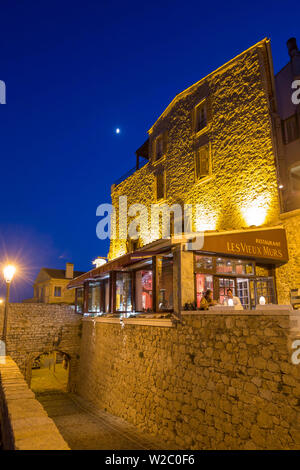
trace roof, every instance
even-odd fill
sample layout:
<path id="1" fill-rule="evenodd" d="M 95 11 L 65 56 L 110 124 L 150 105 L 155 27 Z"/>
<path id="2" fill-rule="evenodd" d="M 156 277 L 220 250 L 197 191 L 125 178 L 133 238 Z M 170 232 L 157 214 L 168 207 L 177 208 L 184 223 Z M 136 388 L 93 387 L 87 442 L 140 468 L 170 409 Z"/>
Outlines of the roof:
<path id="1" fill-rule="evenodd" d="M 210 77 L 215 74 L 221 71 L 225 68 L 229 66 L 238 59 L 244 54 L 264 44 L 269 44 L 270 42 L 269 38 L 265 38 L 255 44 L 239 54 L 207 75 L 178 94 L 177 94 L 165 109 L 161 115 L 157 119 L 148 131 L 149 136 L 152 133 L 153 129 L 160 119 L 166 116 L 166 115 L 170 110 L 180 99 L 184 97 L 190 93 L 198 86 Z"/>
<path id="2" fill-rule="evenodd" d="M 51 278 L 60 279 L 67 279 L 65 276 L 65 269 L 60 269 L 46 268 L 42 268 L 42 270 L 48 274 Z M 74 277 L 82 276 L 81 275 L 85 273 L 84 272 L 78 271 L 74 271 Z"/>

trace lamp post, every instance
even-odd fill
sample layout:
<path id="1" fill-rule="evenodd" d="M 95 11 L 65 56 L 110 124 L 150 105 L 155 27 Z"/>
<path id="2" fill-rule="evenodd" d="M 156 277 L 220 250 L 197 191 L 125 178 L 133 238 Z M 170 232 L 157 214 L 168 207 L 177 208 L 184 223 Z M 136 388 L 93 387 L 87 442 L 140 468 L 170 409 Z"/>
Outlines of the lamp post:
<path id="1" fill-rule="evenodd" d="M 16 270 L 16 268 L 12 265 L 8 265 L 4 267 L 3 271 L 4 277 L 6 284 L 6 293 L 5 306 L 4 319 L 2 337 L 2 341 L 6 342 L 7 329 L 8 311 L 9 305 L 9 301 L 10 285 Z"/>

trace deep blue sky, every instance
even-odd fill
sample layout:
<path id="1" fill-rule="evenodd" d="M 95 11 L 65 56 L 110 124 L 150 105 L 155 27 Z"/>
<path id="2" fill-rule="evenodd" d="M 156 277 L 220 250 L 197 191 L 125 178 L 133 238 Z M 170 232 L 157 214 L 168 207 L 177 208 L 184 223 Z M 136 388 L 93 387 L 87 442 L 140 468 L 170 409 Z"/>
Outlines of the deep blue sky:
<path id="1" fill-rule="evenodd" d="M 176 94 L 264 37 L 271 37 L 275 72 L 287 62 L 286 39 L 297 35 L 300 44 L 299 23 L 299 5 L 293 1 L 251 1 L 212 2 L 164 0 L 150 2 L 77 0 L 26 1 L 2 0 L 0 8 L 1 25 L 0 34 L 1 53 L 0 78 L 7 83 L 7 105 L 0 105 L 1 194 L 0 243 L 0 264 L 7 258 L 16 261 L 21 268 L 14 284 L 12 300 L 17 301 L 32 295 L 31 284 L 41 266 L 63 268 L 66 261 L 73 261 L 76 269 L 87 270 L 92 267 L 91 262 L 97 255 L 107 255 L 108 243 L 96 239 L 96 208 L 101 203 L 110 201 L 110 184 L 135 165 L 134 151 L 146 140 L 146 132 Z M 120 135 L 115 134 L 115 127 L 121 127 Z M 0 285 L 0 296 L 5 293 Z"/>

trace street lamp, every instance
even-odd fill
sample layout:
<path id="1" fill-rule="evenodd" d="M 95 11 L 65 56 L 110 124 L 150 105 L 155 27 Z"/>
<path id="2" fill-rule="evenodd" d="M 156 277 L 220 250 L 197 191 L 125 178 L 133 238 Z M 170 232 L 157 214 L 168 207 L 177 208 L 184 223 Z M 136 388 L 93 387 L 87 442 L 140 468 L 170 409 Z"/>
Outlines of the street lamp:
<path id="1" fill-rule="evenodd" d="M 3 271 L 4 277 L 6 284 L 6 293 L 5 306 L 4 319 L 3 328 L 2 339 L 5 343 L 6 341 L 7 328 L 8 312 L 9 300 L 10 286 L 11 282 L 16 271 L 16 268 L 12 265 L 8 265 L 4 267 Z"/>

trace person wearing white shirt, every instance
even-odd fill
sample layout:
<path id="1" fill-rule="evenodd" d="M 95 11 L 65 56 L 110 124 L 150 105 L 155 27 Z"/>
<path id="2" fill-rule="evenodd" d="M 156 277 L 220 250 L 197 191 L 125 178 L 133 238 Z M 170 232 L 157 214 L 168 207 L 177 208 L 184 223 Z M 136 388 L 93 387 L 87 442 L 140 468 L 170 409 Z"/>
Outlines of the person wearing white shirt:
<path id="1" fill-rule="evenodd" d="M 232 305 L 232 303 L 228 300 L 231 299 L 232 300 L 235 311 L 236 310 L 243 310 L 243 307 L 239 298 L 239 297 L 233 295 L 231 288 L 227 289 L 227 296 L 224 300 L 223 305 L 228 306 Z"/>

